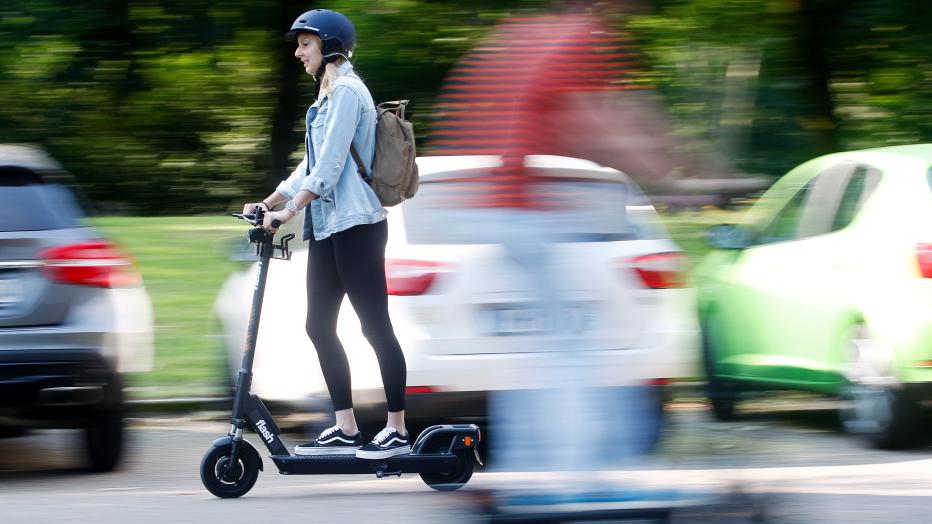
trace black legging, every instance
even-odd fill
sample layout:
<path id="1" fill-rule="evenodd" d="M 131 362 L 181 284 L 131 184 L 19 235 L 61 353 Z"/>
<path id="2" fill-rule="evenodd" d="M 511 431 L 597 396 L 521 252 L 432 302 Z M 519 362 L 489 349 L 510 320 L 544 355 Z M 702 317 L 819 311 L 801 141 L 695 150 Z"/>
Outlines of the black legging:
<path id="1" fill-rule="evenodd" d="M 375 351 L 379 364 L 389 412 L 405 410 L 406 365 L 404 355 L 395 336 L 389 316 L 384 264 L 384 254 L 388 233 L 386 219 L 374 224 L 354 226 L 318 242 L 310 235 L 307 277 L 307 313 L 306 330 L 315 347 L 335 411 L 353 407 L 350 371 L 345 352 L 336 332 L 338 314 L 345 295 L 349 296 L 350 301 L 359 318 L 364 335 Z"/>

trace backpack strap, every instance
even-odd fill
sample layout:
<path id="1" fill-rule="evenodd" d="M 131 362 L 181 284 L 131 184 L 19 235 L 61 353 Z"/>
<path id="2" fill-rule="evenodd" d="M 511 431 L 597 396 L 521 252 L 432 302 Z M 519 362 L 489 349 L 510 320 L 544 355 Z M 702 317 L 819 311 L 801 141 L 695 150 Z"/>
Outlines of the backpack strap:
<path id="1" fill-rule="evenodd" d="M 371 177 L 367 172 L 361 158 L 356 149 L 354 145 L 351 142 L 350 152 L 357 166 L 357 171 L 360 175 L 367 183 L 371 184 Z"/>

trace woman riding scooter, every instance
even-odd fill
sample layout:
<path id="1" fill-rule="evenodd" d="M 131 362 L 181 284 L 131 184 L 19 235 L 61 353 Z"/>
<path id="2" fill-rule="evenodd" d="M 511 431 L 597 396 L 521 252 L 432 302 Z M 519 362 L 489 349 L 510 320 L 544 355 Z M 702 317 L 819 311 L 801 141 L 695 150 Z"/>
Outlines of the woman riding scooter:
<path id="1" fill-rule="evenodd" d="M 257 206 L 266 211 L 263 227 L 274 233 L 273 220 L 286 223 L 304 210 L 304 239 L 309 241 L 306 330 L 316 349 L 335 412 L 336 425 L 323 431 L 314 441 L 294 447 L 297 455 L 353 454 L 363 459 L 381 459 L 410 452 L 411 448 L 405 422 L 406 361 L 389 318 L 384 266 L 385 250 L 388 233 L 386 213 L 372 189 L 359 174 L 349 149 L 353 144 L 370 173 L 375 149 L 376 110 L 370 93 L 349 62 L 355 42 L 355 29 L 348 18 L 337 12 L 319 9 L 300 14 L 285 37 L 297 45 L 294 55 L 316 81 L 317 99 L 307 112 L 304 161 L 263 201 L 244 205 L 243 214 L 252 213 Z M 353 412 L 350 370 L 345 351 L 336 333 L 337 317 L 343 299 L 347 294 L 361 322 L 362 331 L 374 349 L 379 363 L 388 409 L 387 425 L 365 446 Z M 284 200 L 284 210 L 268 211 Z"/>

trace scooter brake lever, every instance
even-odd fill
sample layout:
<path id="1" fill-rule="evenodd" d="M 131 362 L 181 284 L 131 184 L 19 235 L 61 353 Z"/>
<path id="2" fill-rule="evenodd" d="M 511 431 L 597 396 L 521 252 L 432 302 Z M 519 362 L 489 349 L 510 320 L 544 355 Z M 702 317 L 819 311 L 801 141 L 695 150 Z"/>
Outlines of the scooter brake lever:
<path id="1" fill-rule="evenodd" d="M 244 220 L 248 222 L 252 225 L 258 225 L 257 218 L 256 214 L 231 213 L 231 216 Z"/>

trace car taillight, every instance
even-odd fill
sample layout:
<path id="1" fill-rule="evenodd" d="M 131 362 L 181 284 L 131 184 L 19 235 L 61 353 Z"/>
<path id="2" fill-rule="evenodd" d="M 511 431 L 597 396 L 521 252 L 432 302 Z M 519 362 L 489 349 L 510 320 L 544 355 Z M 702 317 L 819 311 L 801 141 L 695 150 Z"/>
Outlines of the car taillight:
<path id="1" fill-rule="evenodd" d="M 686 271 L 686 258 L 681 252 L 668 252 L 641 256 L 626 260 L 621 264 L 625 268 L 629 268 L 637 273 L 645 286 L 652 289 L 678 288 L 687 286 Z"/>
<path id="2" fill-rule="evenodd" d="M 439 274 L 448 271 L 449 265 L 440 262 L 394 259 L 386 259 L 385 266 L 386 282 L 389 295 L 402 296 L 420 295 L 426 293 L 433 284 Z"/>
<path id="3" fill-rule="evenodd" d="M 917 254 L 917 258 L 921 276 L 924 278 L 932 278 L 932 243 L 925 243 L 923 244 L 918 244 L 916 250 Z"/>
<path id="4" fill-rule="evenodd" d="M 406 394 L 421 394 L 434 393 L 438 390 L 431 386 L 407 386 L 405 389 Z"/>
<path id="5" fill-rule="evenodd" d="M 47 249 L 39 255 L 44 263 L 44 269 L 49 278 L 59 282 L 97 287 L 118 287 L 138 283 L 139 275 L 135 271 L 131 271 L 132 261 L 108 241 L 89 241 Z"/>

